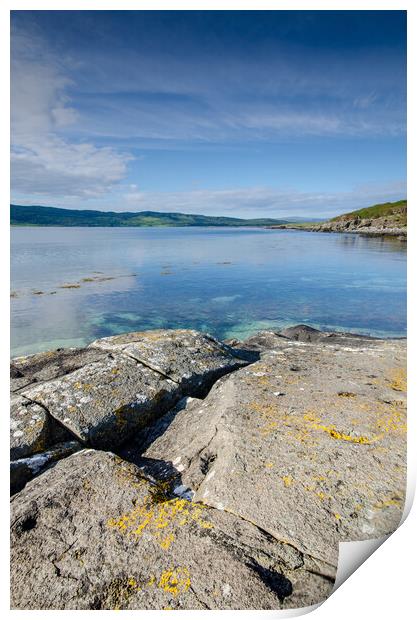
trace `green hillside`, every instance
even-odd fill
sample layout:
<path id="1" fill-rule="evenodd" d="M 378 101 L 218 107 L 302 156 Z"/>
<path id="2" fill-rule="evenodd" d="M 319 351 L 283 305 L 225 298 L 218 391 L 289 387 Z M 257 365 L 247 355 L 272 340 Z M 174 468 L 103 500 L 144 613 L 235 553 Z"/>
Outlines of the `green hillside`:
<path id="1" fill-rule="evenodd" d="M 286 220 L 264 218 L 258 219 L 246 219 L 175 213 L 164 213 L 148 211 L 138 212 L 107 212 L 88 210 L 78 210 L 39 206 L 32 206 L 10 205 L 11 211 L 10 219 L 11 225 L 18 226 L 74 226 L 103 227 L 151 227 L 155 226 L 174 227 L 192 226 L 235 227 L 241 226 L 254 227 L 261 227 L 286 223 Z"/>
<path id="2" fill-rule="evenodd" d="M 374 220 L 380 218 L 385 218 L 400 226 L 406 226 L 407 222 L 407 200 L 401 200 L 396 202 L 390 202 L 379 204 L 366 208 L 361 209 L 341 215 L 331 219 L 331 222 L 355 220 L 370 219 Z"/>

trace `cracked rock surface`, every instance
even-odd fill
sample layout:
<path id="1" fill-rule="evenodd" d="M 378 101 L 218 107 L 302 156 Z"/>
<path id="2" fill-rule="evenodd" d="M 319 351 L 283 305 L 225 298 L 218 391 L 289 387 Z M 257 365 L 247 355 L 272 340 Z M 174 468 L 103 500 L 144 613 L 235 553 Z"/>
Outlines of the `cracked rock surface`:
<path id="1" fill-rule="evenodd" d="M 64 429 L 50 416 L 44 408 L 21 395 L 12 393 L 10 403 L 10 456 L 12 460 L 29 456 L 44 450 L 49 446 L 66 439 L 70 438 L 69 433 Z"/>
<path id="2" fill-rule="evenodd" d="M 239 359 L 239 352 L 209 336 L 192 330 L 156 330 L 145 332 L 137 332 L 104 338 L 93 342 L 90 347 L 112 352 L 122 352 L 166 377 L 178 383 L 189 396 L 200 396 L 205 395 L 208 383 L 212 383 L 221 376 L 246 364 L 245 360 Z"/>
<path id="3" fill-rule="evenodd" d="M 181 484 L 192 492 L 194 500 L 231 512 L 256 523 L 272 534 L 325 561 L 336 562 L 338 540 L 359 540 L 379 537 L 394 531 L 401 519 L 406 482 L 405 342 L 375 340 L 369 345 L 355 348 L 285 341 L 271 351 L 264 353 L 261 360 L 218 381 L 205 400 L 192 403 L 177 414 L 168 427 L 142 454 L 147 459 L 170 461 L 181 476 Z"/>
<path id="4" fill-rule="evenodd" d="M 55 444 L 52 448 L 37 454 L 33 454 L 28 457 L 15 460 L 10 462 L 10 485 L 12 494 L 16 493 L 22 489 L 27 482 L 44 471 L 50 466 L 57 461 L 68 456 L 82 448 L 81 444 L 76 441 L 69 441 Z"/>
<path id="5" fill-rule="evenodd" d="M 329 578 L 318 575 L 316 562 L 285 543 L 278 542 L 255 526 L 230 514 L 178 498 L 171 498 L 163 485 L 153 485 L 141 475 L 137 467 L 110 453 L 85 450 L 59 462 L 55 467 L 34 480 L 12 500 L 12 607 L 30 609 L 205 609 L 209 608 L 230 609 L 251 608 L 266 609 L 308 605 L 329 595 L 335 567 L 325 566 Z"/>
<path id="6" fill-rule="evenodd" d="M 106 449 L 118 446 L 134 433 L 145 427 L 171 408 L 185 395 L 205 395 L 217 378 L 248 363 L 239 357 L 239 352 L 217 341 L 210 336 L 189 330 L 157 330 L 149 332 L 126 334 L 96 341 L 85 349 L 59 350 L 12 360 L 11 367 L 13 397 L 11 437 L 13 451 L 12 458 L 18 458 L 38 452 L 51 446 L 54 442 L 53 438 L 47 438 L 47 426 L 66 430 L 66 434 L 55 441 L 77 439 L 87 445 Z M 29 418 L 37 419 L 33 426 Z"/>
<path id="7" fill-rule="evenodd" d="M 12 498 L 12 607 L 20 609 L 277 609 L 309 606 L 329 597 L 336 574 L 339 541 L 373 539 L 393 531 L 401 519 L 406 485 L 405 340 L 376 340 L 345 334 L 324 334 L 302 325 L 280 333 L 264 332 L 228 347 L 203 334 L 185 330 L 144 332 L 103 339 L 85 349 L 38 355 L 32 371 L 29 358 L 13 361 L 12 372 L 20 383 L 15 389 L 19 407 L 40 408 L 46 424 L 53 422 L 73 440 L 51 446 L 45 439 L 41 449 L 14 461 L 16 467 L 37 469 L 33 479 Z"/>

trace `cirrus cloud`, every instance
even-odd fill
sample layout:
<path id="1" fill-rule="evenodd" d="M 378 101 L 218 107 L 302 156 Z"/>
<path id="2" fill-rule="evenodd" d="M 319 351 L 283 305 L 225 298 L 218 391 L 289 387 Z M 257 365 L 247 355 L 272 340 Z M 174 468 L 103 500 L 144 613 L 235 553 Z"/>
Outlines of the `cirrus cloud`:
<path id="1" fill-rule="evenodd" d="M 218 215 L 239 216 L 251 218 L 256 217 L 315 217 L 319 215 L 324 218 L 385 201 L 402 199 L 406 194 L 406 184 L 400 180 L 392 183 L 362 185 L 354 188 L 350 191 L 338 192 L 319 191 L 313 192 L 304 192 L 294 189 L 282 189 L 262 187 L 228 189 L 224 190 L 196 190 L 184 192 L 142 192 L 135 187 L 130 187 L 119 202 L 118 210 L 140 211 L 145 210 L 168 212 L 178 211 L 188 213 Z"/>

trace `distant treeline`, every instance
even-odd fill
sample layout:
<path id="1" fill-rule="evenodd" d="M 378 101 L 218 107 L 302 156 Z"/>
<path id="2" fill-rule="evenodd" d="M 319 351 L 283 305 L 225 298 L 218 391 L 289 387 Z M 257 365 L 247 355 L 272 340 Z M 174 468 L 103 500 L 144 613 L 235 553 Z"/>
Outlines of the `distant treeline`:
<path id="1" fill-rule="evenodd" d="M 254 219 L 244 219 L 228 217 L 222 217 L 175 213 L 164 213 L 148 211 L 138 212 L 108 212 L 88 210 L 79 210 L 39 206 L 31 206 L 11 205 L 11 225 L 26 226 L 78 226 L 101 227 L 144 227 L 163 226 L 167 227 L 186 226 L 238 227 L 242 226 L 253 227 L 260 227 L 286 223 L 287 220 L 266 218 Z"/>

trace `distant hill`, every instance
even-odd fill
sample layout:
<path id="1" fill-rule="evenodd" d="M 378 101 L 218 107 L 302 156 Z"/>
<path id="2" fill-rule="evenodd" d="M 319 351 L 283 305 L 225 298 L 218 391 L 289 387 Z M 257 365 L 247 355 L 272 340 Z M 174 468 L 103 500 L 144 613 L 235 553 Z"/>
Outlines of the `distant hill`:
<path id="1" fill-rule="evenodd" d="M 151 227 L 155 226 L 174 227 L 204 226 L 223 227 L 262 227 L 287 223 L 288 220 L 266 218 L 254 219 L 244 219 L 228 217 L 222 217 L 175 213 L 164 213 L 148 211 L 138 212 L 108 212 L 88 210 L 78 210 L 40 206 L 24 206 L 11 204 L 10 225 L 19 226 L 76 226 L 99 227 Z"/>

